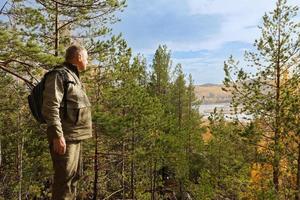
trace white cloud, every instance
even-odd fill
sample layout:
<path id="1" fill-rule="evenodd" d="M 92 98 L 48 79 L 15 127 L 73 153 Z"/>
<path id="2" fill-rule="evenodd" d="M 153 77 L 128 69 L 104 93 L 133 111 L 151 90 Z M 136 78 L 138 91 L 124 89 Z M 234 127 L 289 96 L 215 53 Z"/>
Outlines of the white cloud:
<path id="1" fill-rule="evenodd" d="M 218 15 L 222 15 L 224 19 L 222 23 L 220 32 L 217 34 L 211 37 L 206 41 L 199 42 L 200 46 L 206 47 L 209 49 L 213 49 L 221 47 L 224 43 L 233 41 L 237 41 L 249 43 L 252 43 L 254 39 L 258 36 L 259 29 L 257 27 L 262 16 L 266 11 L 271 10 L 275 3 L 270 3 L 270 0 L 242 0 L 238 1 L 234 0 L 228 0 L 224 1 L 216 0 L 187 0 L 192 15 L 202 14 Z M 248 28 L 253 27 L 255 28 Z"/>
<path id="2" fill-rule="evenodd" d="M 178 63 L 182 64 L 184 72 L 187 78 L 191 72 L 194 82 L 195 80 L 195 84 L 214 83 L 222 83 L 224 75 L 223 66 L 223 62 L 225 61 L 221 58 L 215 58 L 214 59 L 212 55 L 206 55 L 206 56 L 195 58 L 188 58 L 178 59 L 174 58 L 173 61 L 173 66 L 177 64 Z"/>
<path id="3" fill-rule="evenodd" d="M 223 19 L 221 24 L 220 31 L 214 34 L 209 36 L 205 39 L 200 39 L 195 41 L 182 43 L 183 42 L 169 41 L 165 43 L 173 50 L 183 51 L 194 50 L 192 51 L 201 50 L 212 50 L 220 48 L 223 45 L 228 42 L 236 41 L 248 43 L 253 43 L 256 38 L 260 35 L 258 27 L 257 27 L 260 23 L 263 15 L 267 12 L 271 11 L 275 8 L 276 4 L 276 0 L 206 0 L 186 0 L 188 7 L 190 15 L 217 15 L 222 16 Z M 296 0 L 292 0 L 287 3 L 291 5 L 296 5 L 300 6 L 300 2 Z"/>
<path id="4" fill-rule="evenodd" d="M 132 6 L 129 5 L 129 10 L 132 14 L 123 28 L 128 34 L 135 53 L 139 52 L 150 57 L 154 53 L 159 44 L 165 44 L 173 51 L 187 56 L 178 57 L 173 59 L 173 64 L 181 63 L 186 74 L 192 73 L 196 83 L 221 83 L 224 75 L 223 68 L 223 63 L 232 53 L 238 60 L 242 61 L 243 53 L 244 48 L 251 47 L 247 43 L 251 44 L 261 35 L 257 26 L 262 22 L 262 16 L 275 8 L 276 4 L 276 0 L 154 0 L 150 1 L 130 0 Z M 300 0 L 288 0 L 288 4 L 296 5 L 300 6 Z M 200 54 L 194 54 L 190 52 L 208 52 L 208 55 Z M 300 16 L 297 16 L 298 21 Z"/>
<path id="5" fill-rule="evenodd" d="M 132 16 L 136 17 L 140 16 L 142 18 L 149 17 L 154 19 L 149 22 L 146 18 L 141 24 L 136 18 L 130 19 L 139 23 L 132 27 L 127 25 L 136 32 L 130 34 L 136 34 L 134 41 L 143 40 L 152 40 L 149 43 L 140 42 L 136 50 L 146 54 L 155 50 L 158 44 L 165 44 L 174 51 L 185 51 L 214 50 L 220 48 L 228 42 L 236 41 L 248 43 L 252 43 L 260 34 L 258 27 L 265 12 L 272 11 L 276 5 L 276 0 L 157 0 L 141 2 L 140 0 L 129 0 L 129 10 Z M 182 25 L 183 21 L 173 19 L 186 17 L 186 25 L 195 19 L 199 20 L 199 25 L 193 24 L 195 26 L 194 30 L 190 29 L 187 33 L 196 32 L 204 32 L 200 38 L 198 34 L 191 34 L 184 40 L 178 40 L 178 31 L 166 33 L 164 34 L 170 36 L 166 38 L 154 33 L 163 32 L 167 28 L 178 26 L 178 29 L 188 27 Z M 169 16 L 173 18 L 170 21 L 169 26 L 160 24 L 160 21 Z M 300 0 L 289 0 L 287 4 L 291 4 L 300 6 Z M 149 31 L 144 33 L 149 27 L 152 27 Z M 204 31 L 199 30 L 199 27 L 202 27 Z M 143 33 L 148 36 L 143 37 Z M 175 25 L 176 22 L 182 23 Z M 213 30 L 213 32 L 209 31 L 204 30 Z M 210 17 L 210 21 L 206 20 Z M 198 19 L 206 19 L 202 21 Z M 157 22 L 157 26 L 153 25 Z"/>
<path id="6" fill-rule="evenodd" d="M 249 11 L 257 11 L 261 10 L 265 11 L 265 9 L 275 5 L 275 1 L 273 0 L 237 0 L 228 0 L 224 1 L 220 0 L 186 0 L 191 13 L 192 14 L 220 14 L 224 15 L 241 14 L 246 14 L 248 10 Z M 254 12 L 250 13 L 250 14 L 255 15 L 258 13 Z"/>
<path id="7" fill-rule="evenodd" d="M 198 57 L 196 58 L 184 58 L 180 59 L 176 58 L 173 58 L 173 64 L 175 64 L 179 63 L 183 65 L 188 66 L 190 68 L 198 68 L 199 63 L 203 63 L 205 62 L 207 66 L 207 63 L 214 63 L 218 60 L 215 59 L 211 60 L 210 58 L 206 57 Z"/>

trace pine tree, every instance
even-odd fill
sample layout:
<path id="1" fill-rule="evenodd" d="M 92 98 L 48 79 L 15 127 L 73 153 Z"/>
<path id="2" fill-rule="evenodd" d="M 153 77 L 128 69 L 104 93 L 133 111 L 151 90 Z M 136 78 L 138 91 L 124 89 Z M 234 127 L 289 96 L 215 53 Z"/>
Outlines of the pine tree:
<path id="1" fill-rule="evenodd" d="M 284 132 L 286 123 L 283 116 L 285 111 L 288 107 L 285 103 L 285 98 L 284 91 L 291 86 L 289 81 L 286 81 L 286 74 L 291 70 L 297 66 L 297 62 L 295 62 L 295 58 L 299 56 L 299 34 L 298 32 L 299 24 L 292 20 L 296 16 L 298 8 L 294 7 L 288 6 L 286 0 L 277 0 L 276 7 L 271 13 L 263 15 L 263 24 L 261 28 L 261 37 L 253 43 L 256 51 L 245 53 L 245 60 L 249 66 L 255 68 L 255 72 L 246 72 L 244 68 L 239 68 L 238 63 L 232 57 L 224 64 L 225 76 L 224 84 L 227 90 L 231 92 L 233 96 L 233 102 L 232 104 L 236 111 L 252 115 L 254 119 L 259 119 L 263 131 L 260 139 L 266 142 L 266 148 L 273 152 L 269 154 L 267 163 L 271 165 L 273 171 L 272 176 L 273 188 L 278 198 L 281 190 L 280 185 L 280 164 L 282 160 L 283 152 L 283 146 L 282 141 L 285 134 Z"/>
<path id="2" fill-rule="evenodd" d="M 16 0 L 7 4 L 3 12 L 7 19 L 1 27 L 3 34 L 8 35 L 12 33 L 15 39 L 11 40 L 9 36 L 3 37 L 5 46 L 8 50 L 6 54 L 1 56 L 2 68 L 7 71 L 8 66 L 15 69 L 12 71 L 21 76 L 35 77 L 38 69 L 48 69 L 63 60 L 57 56 L 62 56 L 67 46 L 74 42 L 83 43 L 86 47 L 92 59 L 98 57 L 100 50 L 103 50 L 103 41 L 105 36 L 110 34 L 109 24 L 114 23 L 118 20 L 114 15 L 118 10 L 122 10 L 125 5 L 125 1 L 111 0 L 99 1 L 91 0 L 82 2 L 66 1 L 58 1 L 54 0 L 48 1 L 37 1 L 33 4 L 30 0 Z"/>
<path id="3" fill-rule="evenodd" d="M 18 96 L 19 102 L 6 116 L 3 111 L 3 118 L 5 122 L 2 129 L 19 134 L 5 134 L 1 135 L 1 148 L 6 150 L 1 152 L 2 164 L 6 164 L 7 167 L 3 172 L 10 172 L 11 163 L 7 165 L 7 158 L 18 158 L 11 152 L 15 152 L 15 148 L 19 146 L 19 158 L 23 158 L 18 163 L 18 169 L 19 175 L 12 172 L 11 179 L 19 177 L 19 198 L 27 198 L 32 199 L 36 198 L 45 199 L 49 198 L 51 182 L 50 175 L 51 166 L 49 158 L 46 137 L 43 130 L 34 122 L 32 118 L 28 118 L 29 112 L 26 100 L 28 93 L 27 87 L 22 82 L 16 83 L 15 79 L 21 79 L 30 87 L 37 82 L 44 72 L 63 60 L 62 56 L 67 46 L 74 42 L 80 43 L 86 47 L 89 53 L 93 65 L 98 65 L 109 62 L 111 54 L 109 50 L 112 43 L 110 40 L 106 41 L 111 35 L 111 30 L 109 25 L 118 21 L 114 14 L 125 7 L 125 1 L 110 0 L 104 1 L 86 1 L 82 2 L 68 1 L 41 1 L 17 0 L 7 2 L 1 11 L 2 16 L 0 24 L 0 70 L 8 77 L 15 76 L 10 83 L 12 87 L 20 88 L 17 90 L 8 90 L 12 96 L 10 101 L 4 101 L 3 107 L 11 107 Z M 90 170 L 91 162 L 90 155 L 86 155 L 84 162 L 84 168 L 87 169 L 86 175 L 83 179 L 83 183 L 80 188 L 82 195 L 89 195 L 90 189 L 89 175 L 92 170 Z M 15 199 L 15 193 L 11 188 L 18 188 L 13 181 L 4 187 L 5 199 Z M 19 116 L 19 129 L 14 127 L 18 114 L 15 109 L 19 109 L 22 111 Z M 5 83 L 1 83 L 1 88 L 6 88 Z M 87 81 L 86 77 L 82 76 L 83 80 Z M 93 69 L 85 73 L 92 73 Z M 90 154 L 90 149 L 85 153 Z M 43 151 L 36 151 L 40 149 Z"/>
<path id="4" fill-rule="evenodd" d="M 253 157 L 254 147 L 248 144 L 247 141 L 242 137 L 249 131 L 248 127 L 244 127 L 236 122 L 232 122 L 226 121 L 223 113 L 216 110 L 209 116 L 209 131 L 212 135 L 211 139 L 207 141 L 202 151 L 202 165 L 200 169 L 198 192 L 198 198 L 203 199 L 207 198 L 212 199 L 237 199 L 250 198 L 245 191 L 250 191 L 249 176 Z"/>

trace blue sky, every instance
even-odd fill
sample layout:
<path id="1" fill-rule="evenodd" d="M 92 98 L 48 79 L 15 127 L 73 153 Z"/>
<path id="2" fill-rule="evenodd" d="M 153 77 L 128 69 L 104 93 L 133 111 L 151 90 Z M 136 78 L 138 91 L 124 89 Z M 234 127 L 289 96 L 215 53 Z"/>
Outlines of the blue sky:
<path id="1" fill-rule="evenodd" d="M 122 33 L 135 54 L 140 53 L 146 57 L 149 64 L 152 62 L 152 57 L 159 44 L 166 44 L 171 51 L 174 66 L 178 63 L 182 64 L 185 75 L 192 74 L 195 84 L 214 83 L 221 84 L 224 78 L 223 65 L 224 61 L 231 55 L 242 61 L 244 51 L 252 48 L 253 41 L 259 37 L 260 33 L 257 26 L 260 25 L 263 14 L 273 10 L 275 6 L 276 0 L 127 0 L 128 7 L 123 12 L 118 14 L 121 21 L 112 26 L 114 33 Z M 289 5 L 296 5 L 300 6 L 300 0 L 288 0 Z M 5 0 L 0 0 L 1 6 L 5 3 Z"/>
<path id="2" fill-rule="evenodd" d="M 195 84 L 214 83 L 221 84 L 224 76 L 223 67 L 224 61 L 232 54 L 238 59 L 242 59 L 243 54 L 246 49 L 251 49 L 254 41 L 260 35 L 258 26 L 264 13 L 273 10 L 276 0 L 127 0 L 128 7 L 119 16 L 122 21 L 113 26 L 115 34 L 121 32 L 135 54 L 140 53 L 144 55 L 147 59 L 148 63 L 151 63 L 153 55 L 159 44 L 166 44 L 171 51 L 173 63 L 181 63 L 185 74 L 192 74 Z M 288 4 L 300 6 L 300 0 L 288 0 Z"/>

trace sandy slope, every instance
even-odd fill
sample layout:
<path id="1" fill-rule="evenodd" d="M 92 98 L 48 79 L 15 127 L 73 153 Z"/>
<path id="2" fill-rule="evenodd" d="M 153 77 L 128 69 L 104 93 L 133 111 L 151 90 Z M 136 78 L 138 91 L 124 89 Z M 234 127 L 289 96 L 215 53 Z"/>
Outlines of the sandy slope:
<path id="1" fill-rule="evenodd" d="M 221 89 L 222 87 L 222 85 L 212 84 L 206 84 L 202 85 L 196 85 L 195 88 L 195 93 L 198 99 L 203 100 L 203 104 L 210 104 L 225 103 L 229 103 L 231 99 L 231 95 L 230 94 L 225 92 Z"/>

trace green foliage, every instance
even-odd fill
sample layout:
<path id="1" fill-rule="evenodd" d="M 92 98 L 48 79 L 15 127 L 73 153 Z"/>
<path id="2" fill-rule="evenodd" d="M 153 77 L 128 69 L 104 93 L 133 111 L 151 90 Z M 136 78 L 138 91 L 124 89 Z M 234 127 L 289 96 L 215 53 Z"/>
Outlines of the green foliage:
<path id="1" fill-rule="evenodd" d="M 276 8 L 271 12 L 263 16 L 263 24 L 260 28 L 261 32 L 261 37 L 255 41 L 254 46 L 257 51 L 245 52 L 244 59 L 248 67 L 252 67 L 255 69 L 253 73 L 245 71 L 245 67 L 239 67 L 239 62 L 235 61 L 232 56 L 224 64 L 225 77 L 224 81 L 225 89 L 233 94 L 232 104 L 236 112 L 252 115 L 259 131 L 256 136 L 251 135 L 252 131 L 250 128 L 241 136 L 253 141 L 255 144 L 262 143 L 259 148 L 264 148 L 264 151 L 260 153 L 256 161 L 267 165 L 271 165 L 273 173 L 272 177 L 264 177 L 268 180 L 273 180 L 273 185 L 268 183 L 267 190 L 278 198 L 286 197 L 291 198 L 293 192 L 286 192 L 287 190 L 291 191 L 295 186 L 291 178 L 286 174 L 280 172 L 289 165 L 293 166 L 292 162 L 286 166 L 282 166 L 288 149 L 293 146 L 297 140 L 294 136 L 296 131 L 290 126 L 298 126 L 297 116 L 293 114 L 293 110 L 297 107 L 294 97 L 298 92 L 299 79 L 298 72 L 299 43 L 300 23 L 295 20 L 299 9 L 298 7 L 288 6 L 286 0 L 278 0 L 276 4 Z"/>
<path id="2" fill-rule="evenodd" d="M 84 143 L 83 176 L 79 184 L 78 197 L 82 199 L 104 199 L 109 197 L 113 199 L 164 199 L 171 198 L 184 199 L 190 196 L 194 199 L 267 199 L 276 198 L 271 177 L 264 178 L 268 191 L 255 187 L 250 176 L 254 164 L 277 164 L 272 156 L 276 149 L 281 156 L 284 142 L 268 146 L 271 151 L 259 151 L 256 145 L 264 138 L 266 128 L 278 128 L 280 139 L 285 139 L 286 130 L 297 132 L 297 124 L 299 120 L 295 118 L 299 109 L 297 97 L 291 98 L 291 90 L 286 88 L 295 88 L 298 78 L 294 76 L 288 87 L 280 87 L 280 97 L 274 101 L 276 81 L 272 82 L 276 74 L 274 68 L 283 66 L 281 73 L 291 65 L 295 75 L 298 68 L 294 60 L 298 55 L 298 45 L 297 29 L 299 25 L 290 21 L 298 9 L 286 6 L 285 1 L 278 1 L 278 5 L 274 12 L 263 17 L 262 37 L 254 43 L 258 52 L 247 52 L 244 57 L 258 70 L 253 74 L 247 73 L 232 56 L 224 63 L 225 76 L 224 89 L 233 93 L 233 106 L 237 112 L 242 104 L 242 112 L 253 116 L 254 120 L 249 124 L 226 121 L 222 113 L 214 112 L 210 117 L 206 129 L 199 111 L 200 102 L 195 96 L 192 76 L 186 77 L 180 64 L 177 64 L 172 72 L 171 51 L 164 45 L 160 45 L 156 51 L 148 72 L 149 64 L 142 55 L 132 55 L 132 51 L 121 35 L 112 35 L 110 25 L 120 20 L 114 15 L 126 7 L 124 0 L 49 1 L 13 0 L 0 27 L 0 66 L 4 70 L 0 72 L 0 159 L 0 198 L 9 199 L 48 199 L 52 196 L 50 191 L 52 169 L 44 127 L 40 127 L 30 118 L 26 100 L 28 92 L 27 86 L 11 75 L 8 69 L 32 82 L 53 66 L 62 61 L 65 48 L 73 42 L 83 43 L 89 52 L 91 67 L 80 76 L 86 86 L 92 105 L 92 111 L 94 138 Z M 207 132 L 212 135 L 208 141 L 203 141 L 202 136 Z M 278 39 L 278 27 L 284 28 L 279 32 L 284 36 Z M 296 161 L 290 155 L 288 162 Z M 295 172 L 294 166 L 288 169 Z M 294 148 L 287 148 L 291 153 Z M 276 65 L 278 59 L 283 61 Z M 286 60 L 285 65 L 281 63 Z"/>
<path id="3" fill-rule="evenodd" d="M 212 137 L 207 143 L 204 150 L 205 154 L 203 157 L 205 163 L 199 178 L 200 188 L 198 192 L 203 191 L 206 189 L 211 192 L 203 194 L 205 198 L 216 199 L 223 199 L 227 198 L 232 199 L 243 199 L 245 192 L 249 190 L 250 182 L 249 176 L 251 169 L 251 160 L 253 159 L 255 150 L 254 146 L 249 145 L 246 141 L 239 137 L 239 133 L 244 131 L 244 127 L 239 125 L 234 122 L 226 122 L 223 113 L 220 113 L 215 110 L 209 118 L 210 126 L 210 130 Z"/>
<path id="4" fill-rule="evenodd" d="M 99 158 L 99 163 L 108 163 L 101 167 L 106 173 L 102 173 L 98 176 L 102 183 L 98 185 L 100 190 L 98 195 L 104 198 L 117 191 L 113 198 L 129 198 L 133 195 L 140 199 L 147 199 L 152 196 L 158 197 L 160 188 L 167 188 L 182 196 L 178 187 L 189 188 L 189 181 L 193 176 L 190 172 L 197 174 L 196 160 L 191 161 L 192 154 L 196 155 L 200 148 L 202 140 L 201 118 L 198 113 L 199 102 L 196 101 L 192 84 L 192 77 L 188 78 L 190 82 L 186 87 L 185 77 L 180 66 L 174 75 L 175 79 L 171 83 L 169 70 L 171 61 L 167 48 L 159 47 L 154 58 L 155 68 L 148 73 L 146 60 L 140 55 L 132 57 L 131 50 L 120 36 L 116 36 L 107 41 L 106 50 L 100 57 L 106 60 L 104 65 L 89 74 L 93 76 L 87 81 L 93 104 L 93 119 L 98 139 L 97 144 L 100 152 L 107 152 L 107 157 Z M 176 186 L 170 186 L 162 176 L 162 169 L 169 169 Z M 178 125 L 178 112 L 182 112 L 181 129 Z M 108 156 L 111 152 L 113 156 Z"/>

